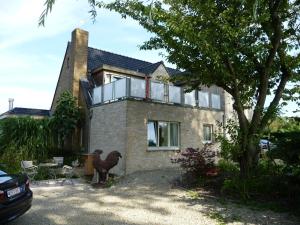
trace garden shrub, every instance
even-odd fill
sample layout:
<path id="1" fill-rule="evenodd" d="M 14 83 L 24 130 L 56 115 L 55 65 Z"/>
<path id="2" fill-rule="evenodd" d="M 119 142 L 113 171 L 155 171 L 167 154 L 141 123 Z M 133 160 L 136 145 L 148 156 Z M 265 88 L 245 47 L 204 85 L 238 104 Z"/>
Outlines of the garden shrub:
<path id="1" fill-rule="evenodd" d="M 15 117 L 13 118 L 6 118 L 1 121 L 0 126 L 0 158 L 1 162 L 8 165 L 8 170 L 15 171 L 20 170 L 20 161 L 25 160 L 36 160 L 40 161 L 47 158 L 48 154 L 49 146 L 51 146 L 53 141 L 52 137 L 52 131 L 50 127 L 50 119 L 35 119 L 28 117 Z"/>
<path id="2" fill-rule="evenodd" d="M 220 171 L 229 175 L 238 175 L 239 173 L 239 168 L 238 164 L 233 162 L 233 161 L 222 159 L 221 158 L 218 162 L 218 167 L 220 170 Z"/>
<path id="3" fill-rule="evenodd" d="M 68 92 L 64 92 L 59 98 L 57 107 L 53 117 L 52 118 L 36 119 L 29 117 L 11 117 L 0 120 L 0 162 L 7 165 L 7 171 L 14 172 L 20 171 L 20 162 L 23 160 L 34 160 L 38 162 L 43 161 L 53 156 L 64 156 L 64 152 L 62 150 L 63 144 L 67 136 L 70 136 L 78 124 L 80 119 L 79 109 L 76 105 L 76 99 Z M 59 143 L 61 148 L 57 148 Z"/>
<path id="4" fill-rule="evenodd" d="M 81 116 L 79 106 L 78 108 L 76 101 L 78 100 L 68 91 L 64 91 L 60 96 L 57 102 L 57 105 L 53 115 L 53 127 L 55 131 L 55 136 L 56 134 L 58 144 L 61 149 L 64 149 L 65 145 L 68 140 L 68 138 L 71 139 L 71 137 L 74 131 L 79 124 Z"/>
<path id="5" fill-rule="evenodd" d="M 197 149 L 192 148 L 188 148 L 180 152 L 177 156 L 172 158 L 171 161 L 173 163 L 179 163 L 182 168 L 187 172 L 185 173 L 191 174 L 197 176 L 204 176 L 207 172 L 209 169 L 214 168 L 215 152 L 210 149 L 211 144 L 207 144 L 201 149 L 197 148 Z"/>
<path id="6" fill-rule="evenodd" d="M 271 142 L 273 142 L 276 146 L 277 147 L 268 152 L 268 156 L 272 158 L 276 158 L 281 159 L 289 165 L 296 164 L 300 165 L 300 140 L 299 135 L 300 137 L 300 131 L 289 131 L 285 132 L 277 132 L 271 133 Z"/>

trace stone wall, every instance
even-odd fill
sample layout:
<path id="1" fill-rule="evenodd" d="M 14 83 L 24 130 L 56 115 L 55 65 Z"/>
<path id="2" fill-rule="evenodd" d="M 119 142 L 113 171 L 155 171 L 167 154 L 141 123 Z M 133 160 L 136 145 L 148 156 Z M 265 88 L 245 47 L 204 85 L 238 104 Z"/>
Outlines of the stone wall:
<path id="1" fill-rule="evenodd" d="M 165 67 L 164 67 L 162 63 L 151 75 L 152 79 L 156 80 L 157 78 L 161 78 L 163 77 L 168 78 L 169 76 L 168 72 L 167 72 Z"/>
<path id="2" fill-rule="evenodd" d="M 134 101 L 128 101 L 127 108 L 127 120 L 128 142 L 126 169 L 126 173 L 130 173 L 141 170 L 148 170 L 171 167 L 178 166 L 170 163 L 170 158 L 176 154 L 176 151 L 172 150 L 148 150 L 147 143 L 147 121 L 152 120 L 176 122 L 180 122 L 180 149 L 184 149 L 188 147 L 198 148 L 203 146 L 203 124 L 212 124 L 215 132 L 218 128 L 217 125 L 217 121 L 222 121 L 223 111 L 203 110 L 193 108 L 169 105 L 165 104 Z"/>
<path id="3" fill-rule="evenodd" d="M 123 157 L 119 166 L 113 172 L 120 174 L 126 173 L 127 174 L 137 171 L 148 170 L 178 166 L 170 162 L 170 158 L 179 151 L 169 150 L 148 150 L 147 141 L 147 124 L 148 120 L 179 122 L 180 126 L 180 149 L 184 149 L 188 147 L 193 147 L 195 148 L 203 146 L 203 124 L 212 124 L 214 131 L 218 131 L 217 121 L 222 122 L 224 112 L 215 110 L 201 110 L 198 108 L 186 107 L 132 100 L 125 100 L 123 101 L 92 107 L 93 115 L 91 122 L 90 153 L 99 148 L 105 151 L 105 155 L 112 150 L 116 150 L 120 151 Z"/>
<path id="4" fill-rule="evenodd" d="M 111 172 L 122 175 L 125 173 L 126 150 L 127 148 L 127 123 L 126 119 L 127 113 L 127 101 L 123 101 L 121 102 L 116 102 L 92 108 L 90 113 L 92 117 L 90 123 L 90 137 L 89 152 L 93 153 L 92 152 L 97 149 L 101 149 L 105 152 L 101 155 L 102 159 L 105 159 L 108 153 L 115 150 L 119 151 L 122 155 L 122 158 L 119 162 L 118 166 L 111 171 Z"/>

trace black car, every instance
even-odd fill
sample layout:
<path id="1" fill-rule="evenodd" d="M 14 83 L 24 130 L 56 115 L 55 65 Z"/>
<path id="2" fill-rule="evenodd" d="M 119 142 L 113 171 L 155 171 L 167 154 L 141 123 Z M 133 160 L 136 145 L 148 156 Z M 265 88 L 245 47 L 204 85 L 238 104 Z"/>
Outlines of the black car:
<path id="1" fill-rule="evenodd" d="M 30 209 L 32 200 L 32 192 L 29 187 L 29 180 L 26 174 L 13 174 L 13 175 L 5 173 L 4 171 L 0 170 L 0 224 L 4 224 L 15 219 L 26 212 L 26 211 Z"/>

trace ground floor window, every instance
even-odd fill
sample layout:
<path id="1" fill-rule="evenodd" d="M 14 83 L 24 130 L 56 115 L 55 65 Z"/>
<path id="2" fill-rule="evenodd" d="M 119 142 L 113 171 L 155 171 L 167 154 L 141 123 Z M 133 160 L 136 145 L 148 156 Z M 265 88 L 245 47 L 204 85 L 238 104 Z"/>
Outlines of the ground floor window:
<path id="1" fill-rule="evenodd" d="M 149 149 L 178 149 L 179 147 L 179 123 L 175 122 L 155 121 L 148 121 L 147 128 L 147 135 L 148 145 Z"/>
<path id="2" fill-rule="evenodd" d="M 213 125 L 209 124 L 204 124 L 203 127 L 203 139 L 204 143 L 211 143 L 213 140 Z"/>

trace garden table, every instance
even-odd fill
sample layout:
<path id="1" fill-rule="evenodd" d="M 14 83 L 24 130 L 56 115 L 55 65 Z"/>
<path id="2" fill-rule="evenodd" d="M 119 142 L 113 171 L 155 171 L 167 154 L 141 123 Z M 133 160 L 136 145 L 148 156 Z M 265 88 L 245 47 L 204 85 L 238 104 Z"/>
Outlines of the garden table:
<path id="1" fill-rule="evenodd" d="M 56 173 L 57 175 L 56 171 L 59 166 L 59 164 L 55 163 L 41 163 L 37 166 L 40 168 L 44 168 L 48 169 L 49 173 L 49 174 L 52 178 L 53 176 L 56 181 Z"/>

